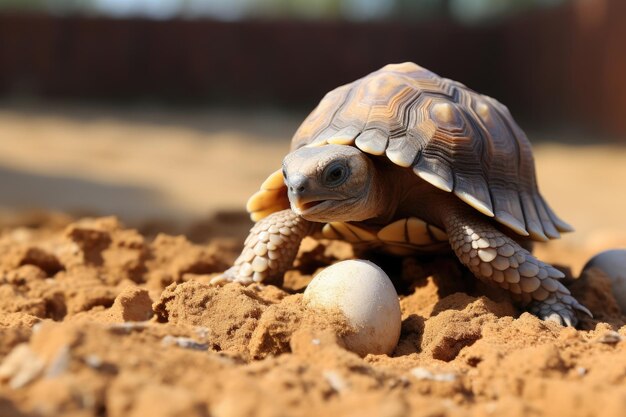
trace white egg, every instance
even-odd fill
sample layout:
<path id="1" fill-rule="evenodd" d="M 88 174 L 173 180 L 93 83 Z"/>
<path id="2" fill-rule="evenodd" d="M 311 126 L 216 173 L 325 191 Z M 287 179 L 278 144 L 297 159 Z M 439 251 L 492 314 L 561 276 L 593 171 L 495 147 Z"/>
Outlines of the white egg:
<path id="1" fill-rule="evenodd" d="M 375 264 L 364 260 L 347 260 L 335 264 L 325 269 L 313 278 L 304 293 L 304 301 L 312 308 L 323 310 L 341 310 L 354 331 L 343 338 L 348 349 L 362 356 L 369 353 L 376 354 L 388 354 L 393 351 L 399 340 L 401 328 L 401 311 L 397 293 L 391 281 L 385 272 Z"/>
<path id="2" fill-rule="evenodd" d="M 626 313 L 626 249 L 616 249 L 604 251 L 598 254 L 588 261 L 584 267 L 582 273 L 591 268 L 597 268 L 603 271 L 611 281 L 611 285 L 613 293 L 623 313 Z"/>

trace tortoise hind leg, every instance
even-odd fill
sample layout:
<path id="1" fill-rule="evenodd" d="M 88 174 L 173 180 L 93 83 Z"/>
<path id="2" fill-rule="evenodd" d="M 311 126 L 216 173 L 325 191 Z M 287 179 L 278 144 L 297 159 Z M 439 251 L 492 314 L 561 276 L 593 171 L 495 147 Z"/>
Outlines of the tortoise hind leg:
<path id="1" fill-rule="evenodd" d="M 442 219 L 447 230 L 451 246 L 462 263 L 468 267 L 477 278 L 494 284 L 512 292 L 515 298 L 521 300 L 529 311 L 544 320 L 553 320 L 565 325 L 574 326 L 578 324 L 575 309 L 591 316 L 589 310 L 572 297 L 569 290 L 558 280 L 565 276 L 560 271 L 536 258 L 512 239 L 499 231 L 494 226 L 471 211 L 458 207 L 452 207 L 445 212 Z"/>
<path id="2" fill-rule="evenodd" d="M 212 279 L 211 283 L 220 285 L 230 282 L 239 282 L 243 284 L 261 283 L 279 279 L 287 269 L 291 267 L 303 238 L 312 232 L 314 223 L 310 222 L 295 214 L 292 210 L 288 209 L 274 213 L 262 219 L 253 226 L 245 242 L 242 252 L 235 262 L 233 266 L 220 275 Z"/>

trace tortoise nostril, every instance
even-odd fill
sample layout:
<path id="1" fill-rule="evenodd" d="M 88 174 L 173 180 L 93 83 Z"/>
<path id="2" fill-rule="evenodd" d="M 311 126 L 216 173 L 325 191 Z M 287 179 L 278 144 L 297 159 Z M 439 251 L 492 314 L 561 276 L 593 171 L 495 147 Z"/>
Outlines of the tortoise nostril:
<path id="1" fill-rule="evenodd" d="M 298 194 L 305 192 L 307 188 L 307 184 L 308 180 L 305 176 L 299 175 L 293 175 L 288 181 L 288 186 L 289 192 L 293 193 Z"/>
<path id="2" fill-rule="evenodd" d="M 297 187 L 297 188 L 293 186 L 290 186 L 289 189 L 290 192 L 296 192 L 301 193 L 305 191 L 305 187 L 302 185 L 300 186 Z"/>

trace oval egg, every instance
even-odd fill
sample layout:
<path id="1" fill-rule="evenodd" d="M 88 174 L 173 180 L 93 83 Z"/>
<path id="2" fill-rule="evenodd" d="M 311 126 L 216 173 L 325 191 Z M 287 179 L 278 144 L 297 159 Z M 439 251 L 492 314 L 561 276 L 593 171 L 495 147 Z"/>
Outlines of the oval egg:
<path id="1" fill-rule="evenodd" d="M 592 268 L 598 268 L 610 279 L 612 292 L 622 312 L 626 315 L 626 249 L 615 249 L 604 251 L 596 255 L 589 260 L 583 268 L 581 275 Z"/>
<path id="2" fill-rule="evenodd" d="M 340 310 L 345 316 L 349 324 L 354 331 L 343 338 L 348 349 L 362 356 L 369 354 L 390 354 L 396 346 L 400 337 L 401 323 L 401 311 L 397 293 L 391 281 L 385 272 L 375 264 L 364 260 L 347 260 L 331 265 L 315 276 L 304 292 L 304 301 L 312 308 L 320 310 Z"/>

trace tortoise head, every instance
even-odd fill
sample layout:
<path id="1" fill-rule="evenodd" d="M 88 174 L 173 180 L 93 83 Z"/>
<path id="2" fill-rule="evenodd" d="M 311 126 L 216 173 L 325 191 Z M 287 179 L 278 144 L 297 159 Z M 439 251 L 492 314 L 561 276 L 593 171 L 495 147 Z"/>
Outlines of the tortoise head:
<path id="1" fill-rule="evenodd" d="M 382 202 L 379 197 L 379 188 L 376 181 L 376 170 L 373 163 L 363 152 L 352 146 L 329 144 L 324 146 L 299 148 L 286 156 L 283 161 L 283 174 L 288 191 L 288 196 L 292 210 L 309 221 L 323 222 L 342 221 L 361 221 L 377 216 Z"/>

